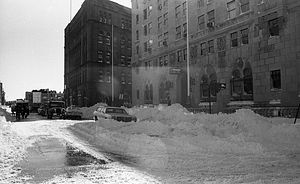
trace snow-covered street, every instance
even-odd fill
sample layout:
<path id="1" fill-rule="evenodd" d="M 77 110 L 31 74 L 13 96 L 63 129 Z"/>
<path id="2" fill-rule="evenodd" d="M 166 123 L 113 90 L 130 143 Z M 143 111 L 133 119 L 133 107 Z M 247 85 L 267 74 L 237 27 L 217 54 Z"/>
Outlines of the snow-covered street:
<path id="1" fill-rule="evenodd" d="M 192 114 L 177 103 L 169 107 L 159 106 L 152 108 L 131 108 L 126 111 L 138 117 L 138 122 L 123 123 L 112 120 L 100 120 L 96 122 L 92 120 L 77 121 L 65 120 L 43 120 L 23 122 L 6 122 L 5 118 L 1 115 L 0 128 L 1 151 L 0 158 L 0 183 L 24 183 L 29 182 L 30 176 L 21 176 L 22 168 L 15 167 L 22 159 L 26 159 L 27 154 L 26 150 L 39 140 L 51 137 L 60 140 L 62 144 L 69 144 L 76 148 L 85 152 L 100 160 L 104 160 L 106 164 L 92 164 L 70 175 L 57 175 L 43 183 L 158 183 L 169 184 L 202 183 L 206 184 L 221 183 L 225 184 L 240 183 L 249 183 L 253 184 L 268 183 L 277 184 L 286 183 L 293 184 L 300 183 L 300 125 L 300 119 L 294 126 L 293 119 L 283 118 L 265 118 L 248 109 L 239 110 L 233 114 Z M 83 109 L 86 119 L 97 105 L 93 107 Z"/>

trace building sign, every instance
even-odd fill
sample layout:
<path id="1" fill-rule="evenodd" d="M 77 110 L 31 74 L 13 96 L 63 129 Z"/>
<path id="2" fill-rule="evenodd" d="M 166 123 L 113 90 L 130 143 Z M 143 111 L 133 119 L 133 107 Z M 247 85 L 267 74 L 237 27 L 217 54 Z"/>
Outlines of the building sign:
<path id="1" fill-rule="evenodd" d="M 170 69 L 169 73 L 172 74 L 173 74 L 177 75 L 181 73 L 181 69 L 179 68 L 170 68 Z"/>

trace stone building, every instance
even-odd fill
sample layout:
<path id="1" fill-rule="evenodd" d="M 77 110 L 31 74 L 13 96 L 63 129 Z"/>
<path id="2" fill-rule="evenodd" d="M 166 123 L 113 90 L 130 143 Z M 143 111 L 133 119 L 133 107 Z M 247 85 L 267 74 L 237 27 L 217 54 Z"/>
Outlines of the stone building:
<path id="1" fill-rule="evenodd" d="M 132 0 L 133 46 L 133 101 L 134 105 L 166 103 L 170 97 L 172 103 L 180 103 L 186 106 L 187 98 L 187 76 L 189 76 L 191 107 L 208 110 L 210 104 L 213 112 L 225 111 L 235 107 L 272 107 L 277 108 L 298 106 L 299 100 L 298 96 L 300 87 L 300 67 L 299 63 L 300 55 L 300 2 L 296 0 L 195 0 L 191 1 L 179 0 L 138 1 Z M 222 83 L 226 85 L 226 89 L 218 91 L 209 84 Z M 189 75 L 187 75 L 188 70 L 187 57 L 189 53 Z M 187 39 L 189 46 L 187 50 Z"/>
<path id="2" fill-rule="evenodd" d="M 85 0 L 80 9 L 65 29 L 65 62 L 64 81 L 65 87 L 64 92 L 67 105 L 90 106 L 100 102 L 105 102 L 111 105 L 119 106 L 127 103 L 131 103 L 131 38 L 131 9 L 108 0 Z"/>

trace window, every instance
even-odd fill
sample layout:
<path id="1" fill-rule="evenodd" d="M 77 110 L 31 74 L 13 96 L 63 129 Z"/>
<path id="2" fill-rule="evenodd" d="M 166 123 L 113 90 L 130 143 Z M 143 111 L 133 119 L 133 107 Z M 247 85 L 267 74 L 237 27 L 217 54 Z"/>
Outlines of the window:
<path id="1" fill-rule="evenodd" d="M 144 36 L 147 36 L 147 25 L 145 25 L 143 26 L 144 30 Z"/>
<path id="2" fill-rule="evenodd" d="M 159 66 L 162 67 L 163 65 L 163 57 L 161 57 L 163 56 L 159 57 Z"/>
<path id="3" fill-rule="evenodd" d="M 99 82 L 104 82 L 103 77 L 104 79 L 103 72 L 100 68 L 99 73 Z"/>
<path id="4" fill-rule="evenodd" d="M 148 63 L 147 60 L 144 64 L 145 68 L 146 71 L 148 68 Z"/>
<path id="5" fill-rule="evenodd" d="M 269 28 L 270 37 L 271 36 L 279 36 L 279 29 L 278 18 L 274 18 L 276 19 L 273 19 L 268 22 Z"/>
<path id="6" fill-rule="evenodd" d="M 187 61 L 187 49 L 183 49 L 183 60 L 186 61 Z"/>
<path id="7" fill-rule="evenodd" d="M 208 22 L 213 23 L 215 23 L 215 19 L 214 10 L 213 10 L 207 13 L 208 21 Z"/>
<path id="8" fill-rule="evenodd" d="M 162 38 L 162 34 L 160 35 L 158 35 L 158 47 L 162 46 L 162 42 L 163 42 Z"/>
<path id="9" fill-rule="evenodd" d="M 165 13 L 164 16 L 164 26 L 167 26 L 168 24 L 168 13 Z"/>
<path id="10" fill-rule="evenodd" d="M 111 82 L 111 75 L 110 71 L 107 71 L 106 74 L 106 82 L 109 83 Z"/>
<path id="11" fill-rule="evenodd" d="M 121 65 L 124 66 L 125 64 L 125 56 L 123 54 L 121 57 Z"/>
<path id="12" fill-rule="evenodd" d="M 246 92 L 248 94 L 253 94 L 253 85 L 252 70 L 250 68 L 246 68 L 244 71 L 244 92 Z"/>
<path id="13" fill-rule="evenodd" d="M 149 23 L 148 24 L 148 34 L 152 33 L 151 32 L 152 26 L 152 22 L 151 22 Z"/>
<path id="14" fill-rule="evenodd" d="M 121 84 L 125 84 L 125 74 L 123 70 L 121 77 Z"/>
<path id="15" fill-rule="evenodd" d="M 135 91 L 137 92 L 137 99 L 139 99 L 139 90 Z"/>
<path id="16" fill-rule="evenodd" d="M 167 45 L 168 43 L 168 37 L 169 39 L 168 34 L 169 36 L 168 32 L 165 32 L 164 35 L 164 44 Z"/>
<path id="17" fill-rule="evenodd" d="M 218 81 L 217 80 L 216 74 L 212 73 L 214 74 L 210 74 L 208 78 L 208 75 L 203 75 L 201 79 L 200 87 L 201 101 L 206 102 L 210 101 L 208 100 L 210 99 L 212 101 L 216 101 L 216 96 L 217 92 L 216 92 L 215 88 L 209 88 L 210 84 L 214 84 Z"/>
<path id="18" fill-rule="evenodd" d="M 247 67 L 242 70 L 241 69 L 236 69 L 232 72 L 231 87 L 231 91 L 232 95 L 231 99 L 235 101 L 246 100 L 253 100 L 253 81 L 252 72 L 251 68 Z"/>
<path id="19" fill-rule="evenodd" d="M 127 66 L 129 66 L 130 68 L 131 64 L 131 57 L 127 57 Z"/>
<path id="20" fill-rule="evenodd" d="M 144 9 L 143 13 L 143 17 L 145 21 L 147 18 L 147 9 Z"/>
<path id="21" fill-rule="evenodd" d="M 158 29 L 160 30 L 162 27 L 162 16 L 158 17 Z"/>
<path id="22" fill-rule="evenodd" d="M 108 50 L 106 53 L 106 63 L 109 64 L 111 63 L 111 54 Z"/>
<path id="23" fill-rule="evenodd" d="M 130 81 L 132 81 L 131 77 L 132 78 L 131 74 L 128 74 L 127 81 L 128 85 L 129 84 L 133 83 Z"/>
<path id="24" fill-rule="evenodd" d="M 242 84 L 241 75 L 239 70 L 235 70 L 234 72 L 233 70 L 232 77 L 232 87 L 233 89 L 232 88 L 233 93 L 238 95 L 242 95 Z"/>
<path id="25" fill-rule="evenodd" d="M 103 12 L 99 11 L 99 22 L 102 22 L 103 20 L 102 13 Z"/>
<path id="26" fill-rule="evenodd" d="M 183 61 L 182 60 L 182 50 L 178 50 L 177 53 L 177 57 L 178 55 L 177 60 L 179 62 Z"/>
<path id="27" fill-rule="evenodd" d="M 152 10 L 152 6 L 151 4 L 148 8 L 148 17 L 152 16 L 151 15 Z"/>
<path id="28" fill-rule="evenodd" d="M 157 2 L 158 10 L 161 11 L 162 9 L 162 0 L 157 0 Z"/>
<path id="29" fill-rule="evenodd" d="M 244 13 L 250 10 L 249 0 L 240 0 L 241 12 Z"/>
<path id="30" fill-rule="evenodd" d="M 187 23 L 184 23 L 183 26 L 183 37 L 186 38 L 187 36 Z"/>
<path id="31" fill-rule="evenodd" d="M 281 74 L 280 70 L 275 70 L 271 71 L 271 89 L 281 89 Z"/>
<path id="32" fill-rule="evenodd" d="M 235 0 L 232 1 L 228 3 L 227 4 L 228 18 L 229 19 L 234 18 L 236 15 L 236 4 Z"/>
<path id="33" fill-rule="evenodd" d="M 101 44 L 103 43 L 103 32 L 101 30 L 98 35 L 98 43 Z"/>
<path id="34" fill-rule="evenodd" d="M 103 60 L 103 52 L 102 51 L 98 51 L 98 62 L 101 62 L 102 64 Z"/>
<path id="35" fill-rule="evenodd" d="M 148 50 L 147 46 L 147 42 L 144 42 L 144 52 L 147 52 L 147 48 Z"/>
<path id="36" fill-rule="evenodd" d="M 121 36 L 121 42 L 120 43 L 121 49 L 124 49 L 125 47 L 125 37 L 123 36 Z"/>
<path id="37" fill-rule="evenodd" d="M 199 9 L 204 6 L 204 0 L 197 0 L 197 8 Z"/>
<path id="38" fill-rule="evenodd" d="M 168 55 L 165 55 L 164 58 L 164 65 L 167 66 L 168 64 Z"/>
<path id="39" fill-rule="evenodd" d="M 241 30 L 241 43 L 244 44 L 249 44 L 248 32 L 249 32 L 248 28 Z"/>
<path id="40" fill-rule="evenodd" d="M 214 53 L 214 40 L 210 40 L 209 42 L 208 40 L 208 53 Z"/>
<path id="41" fill-rule="evenodd" d="M 181 38 L 181 26 L 177 26 L 179 27 L 176 27 L 176 40 Z"/>
<path id="42" fill-rule="evenodd" d="M 231 34 L 231 47 L 237 47 L 238 45 L 238 33 L 236 32 L 232 33 Z"/>
<path id="43" fill-rule="evenodd" d="M 187 3 L 185 2 L 182 4 L 183 14 L 182 16 L 186 16 L 187 7 Z"/>
<path id="44" fill-rule="evenodd" d="M 107 33 L 106 40 L 106 45 L 110 45 L 111 43 L 111 37 L 109 33 Z"/>
<path id="45" fill-rule="evenodd" d="M 136 17 L 136 24 L 139 24 L 139 14 L 137 14 Z"/>
<path id="46" fill-rule="evenodd" d="M 200 55 L 206 55 L 206 43 L 202 43 L 201 46 L 201 51 Z"/>
<path id="47" fill-rule="evenodd" d="M 166 91 L 164 83 L 163 82 L 160 84 L 159 93 L 159 97 L 160 101 L 162 101 L 166 99 Z"/>
<path id="48" fill-rule="evenodd" d="M 180 6 L 179 4 L 176 8 L 175 6 L 175 18 L 178 19 L 180 18 Z"/>
<path id="49" fill-rule="evenodd" d="M 139 30 L 136 30 L 136 40 L 139 40 Z"/>
<path id="50" fill-rule="evenodd" d="M 198 29 L 201 30 L 205 29 L 205 20 L 204 15 L 202 15 L 198 17 Z"/>

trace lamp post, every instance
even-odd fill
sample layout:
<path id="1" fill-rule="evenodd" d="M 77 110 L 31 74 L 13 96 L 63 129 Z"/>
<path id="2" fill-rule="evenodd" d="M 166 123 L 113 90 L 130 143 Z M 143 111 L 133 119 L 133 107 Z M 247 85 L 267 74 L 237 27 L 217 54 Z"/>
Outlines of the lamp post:
<path id="1" fill-rule="evenodd" d="M 112 91 L 112 101 L 111 105 L 114 106 L 114 36 L 113 32 L 114 34 L 113 29 L 113 21 L 111 21 L 112 29 L 111 27 L 112 31 L 112 35 L 111 40 L 112 49 L 111 47 L 112 53 L 111 57 L 112 59 L 111 58 L 112 63 L 112 87 L 111 85 Z"/>
<path id="2" fill-rule="evenodd" d="M 191 106 L 190 91 L 190 60 L 189 62 L 190 58 L 189 43 L 189 9 L 188 0 L 186 0 L 186 16 L 187 28 L 186 32 L 187 44 L 187 99 L 186 106 L 189 107 Z"/>

